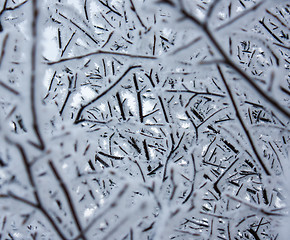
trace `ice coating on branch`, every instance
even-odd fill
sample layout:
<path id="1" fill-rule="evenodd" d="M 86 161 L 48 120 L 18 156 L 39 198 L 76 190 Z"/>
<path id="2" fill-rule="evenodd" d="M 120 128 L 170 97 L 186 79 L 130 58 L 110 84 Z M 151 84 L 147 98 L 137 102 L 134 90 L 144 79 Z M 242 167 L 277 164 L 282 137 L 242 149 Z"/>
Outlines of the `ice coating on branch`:
<path id="1" fill-rule="evenodd" d="M 5 1 L 0 7 L 0 19 L 2 30 L 0 37 L 0 238 L 29 239 L 176 239 L 246 239 L 283 240 L 282 227 L 288 223 L 288 199 L 289 120 L 288 51 L 289 19 L 287 1 L 191 1 L 115 0 L 31 1 Z"/>

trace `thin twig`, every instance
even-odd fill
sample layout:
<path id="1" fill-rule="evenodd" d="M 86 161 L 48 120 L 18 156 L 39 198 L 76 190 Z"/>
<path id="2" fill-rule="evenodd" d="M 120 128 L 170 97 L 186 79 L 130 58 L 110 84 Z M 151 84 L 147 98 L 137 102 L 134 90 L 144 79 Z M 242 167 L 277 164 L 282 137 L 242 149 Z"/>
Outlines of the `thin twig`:
<path id="1" fill-rule="evenodd" d="M 55 176 L 58 181 L 67 201 L 71 212 L 74 219 L 76 225 L 80 233 L 80 238 L 85 239 L 83 240 L 87 239 L 83 233 L 82 235 L 82 229 L 78 214 L 77 215 L 76 209 L 72 201 L 72 197 L 71 197 L 68 189 L 66 185 L 62 179 L 56 168 L 51 160 L 48 162 L 51 169 Z"/>
<path id="2" fill-rule="evenodd" d="M 9 35 L 8 33 L 7 33 L 4 38 L 2 45 L 2 48 L 0 58 L 0 67 L 1 69 L 2 62 L 4 58 L 6 46 Z"/>
<path id="3" fill-rule="evenodd" d="M 9 86 L 5 83 L 0 80 L 0 86 L 1 86 L 9 91 L 15 95 L 20 95 L 20 93 L 16 90 Z"/>
<path id="4" fill-rule="evenodd" d="M 234 98 L 231 90 L 223 73 L 219 65 L 217 65 L 217 68 L 222 79 L 227 90 L 228 94 L 230 98 L 235 111 L 235 113 L 246 135 L 249 141 L 251 147 L 256 157 L 263 169 L 267 175 L 271 175 L 271 173 L 270 171 L 263 161 L 255 145 L 254 141 L 251 136 L 251 135 L 246 126 L 238 108 Z"/>
<path id="5" fill-rule="evenodd" d="M 59 227 L 50 215 L 43 205 L 42 201 L 41 201 L 39 193 L 34 176 L 32 170 L 32 166 L 29 161 L 25 150 L 21 144 L 12 141 L 7 137 L 5 137 L 5 140 L 9 143 L 15 146 L 19 152 L 21 156 L 29 182 L 33 190 L 33 192 L 36 202 L 35 206 L 44 216 L 51 225 L 55 231 L 62 240 L 66 240 L 67 239 L 65 235 L 64 235 Z M 29 203 L 27 202 L 23 201 L 27 204 Z M 13 197 L 17 197 L 15 196 L 13 195 Z"/>
<path id="6" fill-rule="evenodd" d="M 31 66 L 30 87 L 30 104 L 32 116 L 32 123 L 34 131 L 37 137 L 39 143 L 37 144 L 36 144 L 31 141 L 29 142 L 33 145 L 41 150 L 45 150 L 45 145 L 40 131 L 36 107 L 37 103 L 36 102 L 36 96 L 37 92 L 36 85 L 37 62 L 37 51 L 38 37 L 37 28 L 38 16 L 39 12 L 37 5 L 37 0 L 33 0 L 32 3 L 32 8 L 33 16 L 31 28 L 32 28 L 32 39 L 31 60 Z"/>
<path id="7" fill-rule="evenodd" d="M 86 120 L 82 119 L 81 120 L 81 116 L 84 109 L 95 102 L 99 99 L 105 95 L 113 89 L 132 69 L 139 68 L 142 66 L 138 65 L 134 65 L 136 66 L 132 66 L 128 67 L 128 68 L 117 81 L 104 91 L 96 97 L 86 104 L 81 106 L 81 107 L 78 112 L 74 123 L 77 124 Z"/>
<path id="8" fill-rule="evenodd" d="M 153 60 L 158 58 L 153 56 L 139 55 L 126 53 L 118 52 L 107 51 L 101 50 L 97 50 L 97 51 L 89 53 L 82 55 L 67 58 L 63 58 L 61 59 L 56 61 L 46 62 L 47 65 L 53 65 L 69 61 L 76 60 L 88 57 L 90 56 L 102 54 L 107 55 L 113 55 L 126 57 L 135 58 L 147 59 L 151 59 Z"/>

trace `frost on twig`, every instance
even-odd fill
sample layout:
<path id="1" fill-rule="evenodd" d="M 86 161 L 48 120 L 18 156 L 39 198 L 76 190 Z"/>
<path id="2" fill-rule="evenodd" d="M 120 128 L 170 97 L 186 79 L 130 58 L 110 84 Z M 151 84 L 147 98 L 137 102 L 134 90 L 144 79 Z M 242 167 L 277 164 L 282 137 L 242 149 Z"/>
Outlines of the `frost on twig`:
<path id="1" fill-rule="evenodd" d="M 287 222 L 289 207 L 288 203 L 289 149 L 289 6 L 285 1 L 245 1 L 129 0 L 22 1 L 6 0 L 0 3 L 0 226 L 0 239 L 116 239 L 120 240 L 145 239 L 251 239 L 284 240 L 282 227 Z"/>

